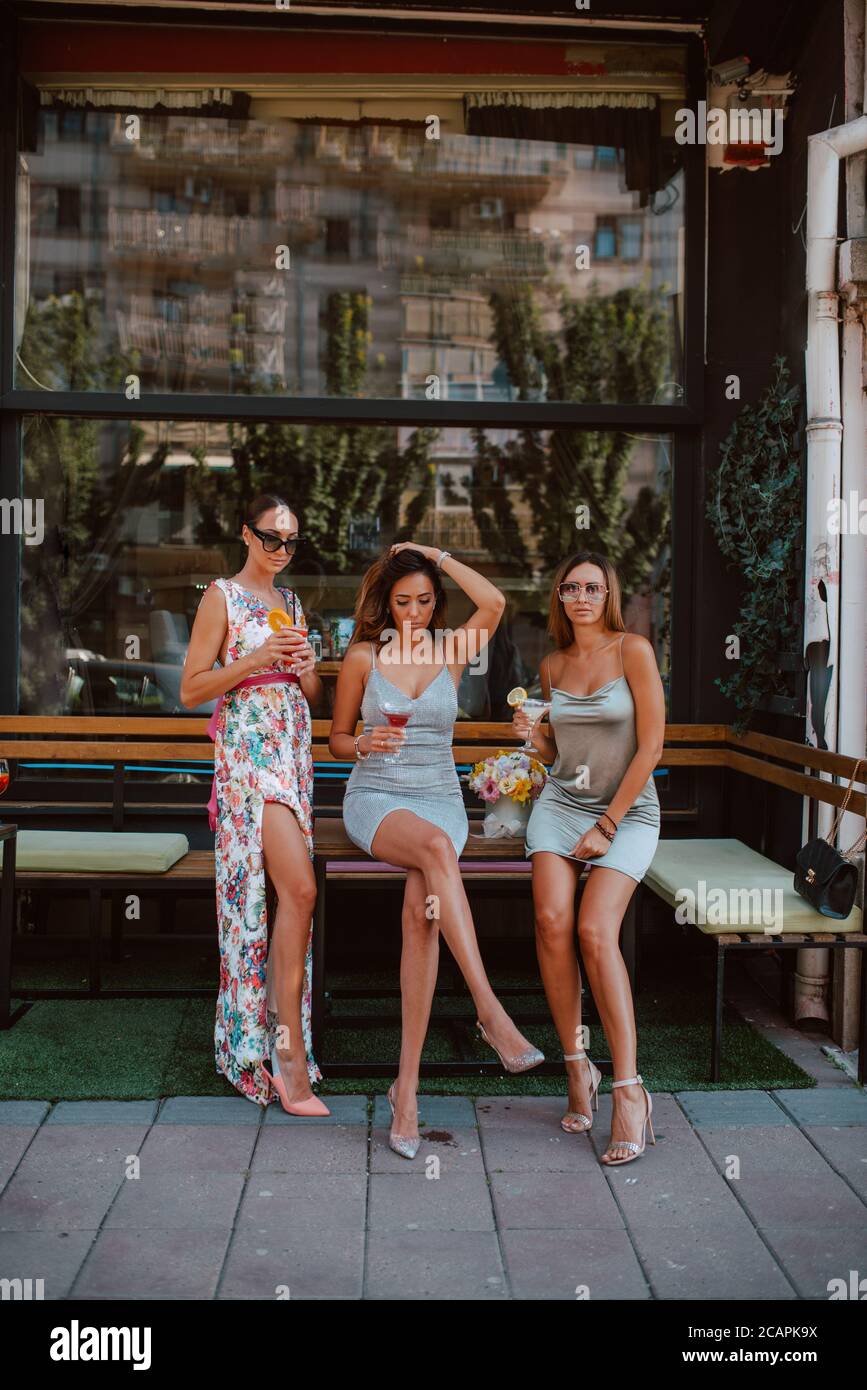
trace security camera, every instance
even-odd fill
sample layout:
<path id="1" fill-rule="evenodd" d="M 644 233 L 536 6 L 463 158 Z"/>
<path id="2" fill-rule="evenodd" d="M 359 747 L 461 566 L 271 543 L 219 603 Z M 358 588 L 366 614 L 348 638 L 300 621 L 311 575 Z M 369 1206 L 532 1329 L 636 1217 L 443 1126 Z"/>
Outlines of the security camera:
<path id="1" fill-rule="evenodd" d="M 745 54 L 714 66 L 711 70 L 711 77 L 714 85 L 722 87 L 742 80 L 749 75 L 750 67 L 750 60 Z"/>

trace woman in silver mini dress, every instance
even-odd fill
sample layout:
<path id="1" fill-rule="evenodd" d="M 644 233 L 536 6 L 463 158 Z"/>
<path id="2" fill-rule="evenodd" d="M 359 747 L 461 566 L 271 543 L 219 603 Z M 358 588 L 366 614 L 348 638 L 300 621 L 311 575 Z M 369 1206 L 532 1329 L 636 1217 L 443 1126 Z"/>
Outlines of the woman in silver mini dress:
<path id="1" fill-rule="evenodd" d="M 395 545 L 366 572 L 356 606 L 354 632 L 338 679 L 329 745 L 335 758 L 355 761 L 344 796 L 344 823 L 350 839 L 378 860 L 406 868 L 401 976 L 403 1030 L 398 1077 L 388 1094 L 393 1116 L 390 1147 L 410 1159 L 419 1148 L 416 1097 L 421 1053 L 427 1031 L 437 974 L 440 928 L 473 997 L 481 1037 L 495 1049 L 508 1072 L 526 1071 L 545 1059 L 517 1029 L 494 994 L 483 966 L 458 861 L 467 839 L 468 825 L 452 750 L 453 729 L 458 710 L 456 688 L 465 667 L 485 646 L 498 625 L 504 606 L 503 594 L 485 578 L 440 549 L 406 542 Z M 475 610 L 457 630 L 444 630 L 445 602 L 442 572 L 459 584 Z M 389 703 L 409 715 L 404 729 L 388 725 Z M 362 733 L 354 735 L 359 713 L 363 721 Z"/>
<path id="2" fill-rule="evenodd" d="M 569 1079 L 569 1109 L 560 1122 L 569 1133 L 591 1128 L 590 1108 L 602 1076 L 586 1055 L 581 1018 L 581 977 L 574 947 L 576 889 L 585 863 L 591 866 L 578 911 L 578 938 L 590 985 L 611 1050 L 614 1068 L 611 1142 L 601 1160 L 611 1165 L 635 1160 L 642 1152 L 653 1105 L 636 1068 L 636 1030 L 628 975 L 619 947 L 620 927 L 630 899 L 653 859 L 659 837 L 660 809 L 652 774 L 662 752 L 665 726 L 664 695 L 653 649 L 645 638 L 624 631 L 618 575 L 606 558 L 594 552 L 581 552 L 561 563 L 552 589 L 548 630 L 558 649 L 543 660 L 540 674 L 543 696 L 550 704 L 548 735 L 536 724 L 530 736 L 543 761 L 552 764 L 547 782 L 532 810 L 527 832 L 527 854 L 532 857 L 537 951 L 549 1005 L 564 1051 Z M 531 727 L 527 715 L 517 712 L 514 721 L 515 732 L 523 734 Z"/>

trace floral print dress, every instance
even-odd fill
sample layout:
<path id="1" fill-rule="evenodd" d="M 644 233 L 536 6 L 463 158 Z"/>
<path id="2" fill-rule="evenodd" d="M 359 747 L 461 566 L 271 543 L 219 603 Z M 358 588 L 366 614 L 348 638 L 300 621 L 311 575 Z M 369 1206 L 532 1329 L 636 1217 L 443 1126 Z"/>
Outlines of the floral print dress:
<path id="1" fill-rule="evenodd" d="M 259 1069 L 262 1059 L 269 1065 L 277 1021 L 268 974 L 268 931 L 262 837 L 262 813 L 266 800 L 287 804 L 296 816 L 312 859 L 313 851 L 313 772 L 310 713 L 307 701 L 298 683 L 280 683 L 227 691 L 220 713 L 215 742 L 215 774 L 217 795 L 216 864 L 216 896 L 220 965 L 215 1031 L 216 1068 L 246 1097 L 265 1106 L 275 1099 Z M 228 617 L 227 666 L 258 648 L 272 634 L 267 622 L 268 607 L 259 597 L 229 578 L 213 581 L 225 595 Z M 323 1079 L 312 1053 L 310 1010 L 312 982 L 312 922 L 311 918 L 302 991 L 302 1029 L 310 1083 Z M 299 625 L 305 624 L 302 606 L 291 590 L 279 590 Z M 285 662 L 268 669 L 288 669 Z"/>

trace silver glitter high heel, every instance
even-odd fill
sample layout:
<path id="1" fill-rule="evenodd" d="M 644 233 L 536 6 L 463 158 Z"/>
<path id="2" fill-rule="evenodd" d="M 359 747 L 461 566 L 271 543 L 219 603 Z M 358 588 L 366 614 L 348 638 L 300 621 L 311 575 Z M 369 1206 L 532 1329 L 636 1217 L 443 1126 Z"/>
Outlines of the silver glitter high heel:
<path id="1" fill-rule="evenodd" d="M 420 1146 L 420 1136 L 411 1137 L 396 1135 L 392 1130 L 389 1134 L 389 1147 L 402 1157 L 409 1159 L 414 1158 Z M 392 1094 L 395 1083 L 394 1081 L 386 1093 L 387 1100 L 390 1106 L 393 1120 L 395 1115 L 395 1109 Z"/>
<path id="2" fill-rule="evenodd" d="M 477 1020 L 476 1025 L 482 1038 L 497 1054 L 505 1070 L 511 1073 L 518 1073 L 526 1071 L 538 1065 L 545 1060 L 544 1055 L 540 1050 L 534 1047 L 529 1050 L 509 1058 L 505 1058 L 487 1035 L 481 1022 Z"/>

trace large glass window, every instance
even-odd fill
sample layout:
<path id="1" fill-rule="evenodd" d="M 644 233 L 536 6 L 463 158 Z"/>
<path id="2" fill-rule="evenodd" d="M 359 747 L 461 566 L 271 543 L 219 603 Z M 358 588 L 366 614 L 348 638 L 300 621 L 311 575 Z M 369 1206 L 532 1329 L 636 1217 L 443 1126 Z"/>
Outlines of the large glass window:
<path id="1" fill-rule="evenodd" d="M 19 177 L 16 386 L 118 393 L 136 376 L 141 392 L 188 392 L 492 401 L 519 400 L 667 404 L 682 398 L 683 245 L 684 207 L 681 146 L 641 123 L 625 127 L 623 147 L 517 136 L 524 120 L 544 116 L 553 138 L 565 114 L 542 95 L 541 108 L 509 109 L 500 134 L 494 107 L 479 108 L 476 124 L 489 133 L 467 133 L 472 122 L 446 121 L 435 140 L 417 112 L 403 124 L 270 117 L 264 120 L 138 112 L 134 128 L 121 111 L 41 109 L 37 150 L 21 155 Z M 70 331 L 83 345 L 75 370 L 63 348 Z M 605 344 L 629 339 L 629 350 L 614 361 Z M 637 122 L 656 110 L 628 110 Z"/>
<path id="2" fill-rule="evenodd" d="M 236 574 L 243 562 L 239 528 L 248 502 L 260 490 L 277 490 L 297 509 L 307 542 L 284 577 L 301 598 L 310 624 L 321 633 L 326 694 L 320 716 L 327 717 L 361 577 L 368 564 L 396 538 L 450 549 L 489 577 L 507 594 L 507 609 L 479 672 L 466 674 L 459 691 L 460 719 L 509 719 L 505 696 L 517 683 L 532 689 L 549 642 L 545 632 L 551 574 L 560 559 L 579 549 L 602 549 L 620 568 L 627 596 L 626 623 L 652 640 L 667 687 L 670 665 L 669 634 L 671 437 L 638 431 L 419 429 L 365 426 L 98 421 L 34 416 L 24 421 L 24 477 L 31 518 L 42 518 L 22 536 L 21 713 L 94 714 L 180 714 L 179 681 L 191 626 L 201 594 L 214 577 Z M 469 612 L 468 600 L 450 583 L 448 624 L 455 627 Z"/>

